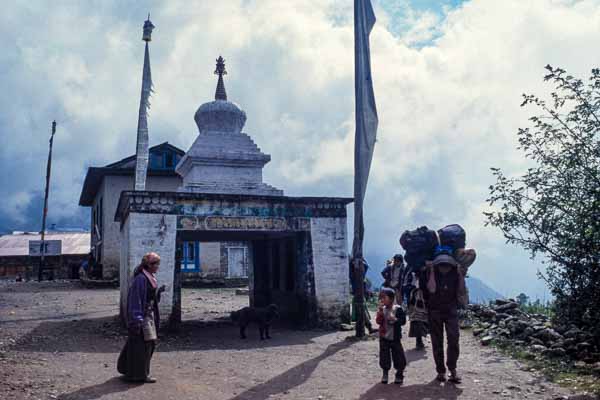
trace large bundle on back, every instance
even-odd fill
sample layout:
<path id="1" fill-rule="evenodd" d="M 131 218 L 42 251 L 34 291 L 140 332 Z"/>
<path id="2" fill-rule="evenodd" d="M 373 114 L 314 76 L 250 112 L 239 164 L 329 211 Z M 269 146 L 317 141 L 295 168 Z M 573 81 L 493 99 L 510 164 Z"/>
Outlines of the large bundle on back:
<path id="1" fill-rule="evenodd" d="M 451 224 L 453 225 L 448 225 L 438 230 L 439 240 L 440 241 L 439 245 L 441 246 L 450 248 L 452 252 L 456 251 L 458 249 L 465 248 L 466 244 L 466 233 L 464 229 L 458 224 Z"/>
<path id="2" fill-rule="evenodd" d="M 438 241 L 436 231 L 430 230 L 427 226 L 423 226 L 411 231 L 405 231 L 400 238 L 400 243 L 406 253 L 404 258 L 407 264 L 408 270 L 417 271 L 424 267 L 426 261 L 432 260 L 436 246 L 438 245 Z"/>

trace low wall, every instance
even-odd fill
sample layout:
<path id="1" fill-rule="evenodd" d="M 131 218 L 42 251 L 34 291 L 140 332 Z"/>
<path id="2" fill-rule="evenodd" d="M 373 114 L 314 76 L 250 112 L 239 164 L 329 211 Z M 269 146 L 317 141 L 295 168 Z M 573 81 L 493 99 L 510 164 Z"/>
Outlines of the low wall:
<path id="1" fill-rule="evenodd" d="M 0 279 L 14 279 L 18 276 L 24 278 L 37 279 L 39 264 L 39 257 L 21 256 L 4 256 L 0 258 Z M 87 257 L 87 255 L 64 255 L 62 256 L 49 256 L 45 257 L 45 266 L 54 268 L 54 277 L 57 279 L 78 279 L 76 272 L 81 264 Z"/>

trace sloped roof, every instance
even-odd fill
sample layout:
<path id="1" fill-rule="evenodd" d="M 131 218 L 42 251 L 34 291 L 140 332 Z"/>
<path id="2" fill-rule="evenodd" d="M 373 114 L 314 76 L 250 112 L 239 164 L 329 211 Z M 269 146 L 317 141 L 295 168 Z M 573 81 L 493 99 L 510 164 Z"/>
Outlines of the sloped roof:
<path id="1" fill-rule="evenodd" d="M 91 206 L 104 177 L 108 175 L 133 175 L 135 170 L 135 155 L 132 155 L 116 162 L 107 165 L 103 167 L 89 167 L 85 178 L 79 202 L 79 206 Z M 154 153 L 162 151 L 171 151 L 182 157 L 186 152 L 166 142 L 149 148 L 149 153 Z M 148 168 L 148 176 L 171 176 L 178 177 L 179 175 L 173 170 L 157 170 Z"/>
<path id="2" fill-rule="evenodd" d="M 62 240 L 62 254 L 74 255 L 81 254 L 88 254 L 90 251 L 90 232 L 48 232 L 45 236 L 45 240 Z M 25 233 L 16 233 L 0 236 L 0 257 L 5 256 L 25 256 L 29 255 L 29 240 L 41 240 L 41 235 L 37 233 L 23 232 Z"/>
<path id="3" fill-rule="evenodd" d="M 135 154 L 122 159 L 116 162 L 107 165 L 103 168 L 135 168 Z M 172 151 L 182 157 L 186 152 L 172 145 L 167 142 L 164 142 L 160 144 L 149 148 L 150 153 L 167 150 Z"/>

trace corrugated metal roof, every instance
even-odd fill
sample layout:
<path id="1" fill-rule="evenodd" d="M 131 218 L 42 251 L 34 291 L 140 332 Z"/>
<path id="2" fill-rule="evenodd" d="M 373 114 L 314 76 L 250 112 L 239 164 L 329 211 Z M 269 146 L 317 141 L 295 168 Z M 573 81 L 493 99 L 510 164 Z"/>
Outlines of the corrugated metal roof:
<path id="1" fill-rule="evenodd" d="M 62 240 L 62 254 L 86 254 L 90 252 L 90 232 L 83 233 L 79 232 L 75 233 L 71 232 L 48 232 L 45 236 L 46 240 Z M 5 256 L 18 256 L 29 255 L 29 240 L 41 240 L 41 235 L 38 233 L 22 233 L 20 232 L 7 235 L 0 236 L 0 257 Z"/>

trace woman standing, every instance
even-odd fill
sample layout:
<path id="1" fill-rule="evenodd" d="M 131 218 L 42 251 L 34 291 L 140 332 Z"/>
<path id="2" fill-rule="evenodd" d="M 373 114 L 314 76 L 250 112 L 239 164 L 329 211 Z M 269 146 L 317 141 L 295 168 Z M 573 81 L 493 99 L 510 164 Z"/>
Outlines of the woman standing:
<path id="1" fill-rule="evenodd" d="M 127 306 L 127 316 L 129 336 L 125 346 L 119 356 L 117 368 L 120 373 L 125 375 L 125 379 L 132 382 L 153 383 L 157 381 L 150 376 L 150 362 L 157 342 L 157 330 L 160 322 L 158 307 L 160 295 L 165 289 L 164 285 L 157 289 L 157 280 L 155 275 L 159 268 L 160 262 L 160 256 L 153 251 L 143 256 L 141 263 L 135 270 L 133 280 L 128 291 Z"/>

